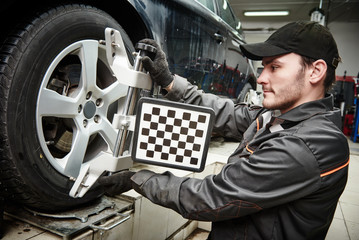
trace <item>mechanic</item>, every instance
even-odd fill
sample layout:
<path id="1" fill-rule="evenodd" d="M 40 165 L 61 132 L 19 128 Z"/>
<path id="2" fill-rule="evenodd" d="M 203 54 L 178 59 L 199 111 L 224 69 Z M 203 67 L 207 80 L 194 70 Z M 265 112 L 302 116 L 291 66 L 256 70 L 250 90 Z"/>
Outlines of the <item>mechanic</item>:
<path id="1" fill-rule="evenodd" d="M 215 131 L 222 133 L 226 137 L 241 137 L 242 141 L 219 174 L 200 179 L 175 176 L 169 172 L 159 174 L 146 170 L 137 172 L 125 171 L 99 179 L 109 194 L 118 194 L 133 188 L 156 204 L 172 209 L 188 219 L 212 221 L 212 228 L 208 239 L 324 239 L 332 221 L 338 200 L 346 185 L 349 159 L 349 150 L 347 140 L 341 132 L 341 118 L 339 110 L 333 108 L 333 97 L 327 94 L 335 80 L 335 70 L 340 59 L 335 41 L 329 31 L 324 27 L 314 22 L 299 21 L 287 24 L 274 33 L 263 43 L 241 45 L 242 52 L 250 59 L 261 60 L 264 68 L 257 82 L 262 85 L 264 95 L 263 108 L 234 103 L 230 100 L 204 93 L 179 76 L 170 74 L 164 53 L 155 41 L 149 39 L 141 40 L 156 47 L 158 51 L 153 62 L 148 57 L 143 60 L 144 67 L 148 70 L 153 80 L 163 87 L 167 99 L 214 108 L 215 114 Z"/>

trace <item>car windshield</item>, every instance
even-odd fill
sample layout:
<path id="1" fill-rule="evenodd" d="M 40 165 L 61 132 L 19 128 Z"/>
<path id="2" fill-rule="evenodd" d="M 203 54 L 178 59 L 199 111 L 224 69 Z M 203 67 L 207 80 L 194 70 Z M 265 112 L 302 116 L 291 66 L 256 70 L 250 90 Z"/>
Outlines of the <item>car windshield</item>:
<path id="1" fill-rule="evenodd" d="M 222 19 L 234 29 L 240 33 L 241 33 L 241 24 L 239 20 L 235 15 L 227 0 L 218 0 L 219 8 L 219 14 Z"/>
<path id="2" fill-rule="evenodd" d="M 197 0 L 197 1 L 206 7 L 213 12 L 215 12 L 214 9 L 214 5 L 213 0 Z"/>

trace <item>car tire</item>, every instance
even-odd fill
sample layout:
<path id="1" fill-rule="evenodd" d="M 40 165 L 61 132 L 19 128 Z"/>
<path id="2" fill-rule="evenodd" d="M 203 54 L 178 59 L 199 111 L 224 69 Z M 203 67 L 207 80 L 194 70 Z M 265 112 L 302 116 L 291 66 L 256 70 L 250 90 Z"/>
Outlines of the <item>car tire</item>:
<path id="1" fill-rule="evenodd" d="M 246 104 L 250 103 L 250 100 L 248 98 L 250 91 L 251 90 L 253 89 L 250 83 L 246 83 L 238 96 L 237 101 L 239 103 L 248 103 Z"/>
<path id="2" fill-rule="evenodd" d="M 53 8 L 40 14 L 8 37 L 0 51 L 0 117 L 1 121 L 0 128 L 0 193 L 6 198 L 26 205 L 31 208 L 44 211 L 55 211 L 69 209 L 99 198 L 103 193 L 102 187 L 96 184 L 83 198 L 71 198 L 69 192 L 81 165 L 92 158 L 100 151 L 112 146 L 116 130 L 111 128 L 113 113 L 123 101 L 127 90 L 126 86 L 120 86 L 109 69 L 104 48 L 97 40 L 104 39 L 104 31 L 106 27 L 116 28 L 121 32 L 129 57 L 134 50 L 133 44 L 122 28 L 113 18 L 104 12 L 91 6 L 72 4 Z M 98 107 L 106 105 L 95 121 L 95 116 L 83 117 L 86 104 L 72 104 L 81 94 Z M 111 87 L 119 93 L 112 91 L 111 100 L 107 100 L 105 93 Z M 70 111 L 74 108 L 78 109 L 78 113 L 82 114 L 81 118 Z M 75 161 L 74 166 L 66 168 L 71 161 Z M 94 91 L 87 90 L 92 83 Z M 83 93 L 86 85 L 87 92 Z"/>

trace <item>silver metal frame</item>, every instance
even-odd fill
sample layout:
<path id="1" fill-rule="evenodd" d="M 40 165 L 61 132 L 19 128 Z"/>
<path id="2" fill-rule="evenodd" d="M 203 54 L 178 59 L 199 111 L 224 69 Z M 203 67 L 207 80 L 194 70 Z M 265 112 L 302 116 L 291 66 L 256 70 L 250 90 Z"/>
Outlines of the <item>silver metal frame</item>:
<path id="1" fill-rule="evenodd" d="M 125 102 L 125 106 L 122 110 L 122 113 L 115 114 L 112 125 L 119 130 L 113 152 L 107 151 L 103 151 L 90 161 L 83 164 L 77 177 L 74 177 L 75 182 L 69 194 L 71 197 L 78 198 L 82 197 L 105 171 L 114 172 L 123 169 L 129 168 L 132 164 L 131 157 L 128 152 L 125 153 L 124 149 L 125 141 L 128 135 L 128 131 L 133 131 L 134 127 L 135 119 L 133 115 L 134 108 L 140 89 L 150 90 L 152 86 L 152 81 L 149 75 L 142 71 L 141 54 L 136 54 L 134 66 L 130 64 L 120 32 L 114 29 L 106 28 L 105 31 L 105 39 L 106 55 L 108 63 L 119 83 L 129 86 Z"/>

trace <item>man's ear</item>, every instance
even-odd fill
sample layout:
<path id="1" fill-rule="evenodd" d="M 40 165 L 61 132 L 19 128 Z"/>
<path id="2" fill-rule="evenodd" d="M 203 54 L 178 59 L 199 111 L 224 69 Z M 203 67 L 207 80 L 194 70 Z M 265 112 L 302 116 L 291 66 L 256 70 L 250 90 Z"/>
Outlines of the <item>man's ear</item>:
<path id="1" fill-rule="evenodd" d="M 316 84 L 321 81 L 321 80 L 325 78 L 327 70 L 327 65 L 325 61 L 321 59 L 317 60 L 312 64 L 312 65 L 310 69 L 311 73 L 310 74 L 310 83 L 315 84 Z"/>

